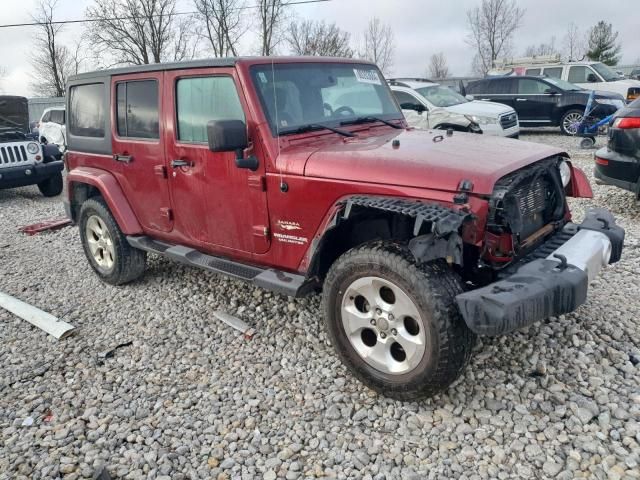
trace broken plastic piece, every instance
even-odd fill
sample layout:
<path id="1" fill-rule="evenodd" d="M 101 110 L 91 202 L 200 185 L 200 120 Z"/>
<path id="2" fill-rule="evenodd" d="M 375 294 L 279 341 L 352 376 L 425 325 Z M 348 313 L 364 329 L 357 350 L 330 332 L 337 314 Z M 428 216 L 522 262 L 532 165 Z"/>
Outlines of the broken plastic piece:
<path id="1" fill-rule="evenodd" d="M 214 311 L 213 313 L 215 317 L 227 324 L 233 328 L 241 332 L 247 339 L 251 339 L 255 334 L 255 330 L 246 323 L 237 317 L 231 315 L 224 312 Z"/>
<path id="2" fill-rule="evenodd" d="M 67 218 L 60 218 L 58 219 L 47 220 L 30 225 L 24 226 L 19 228 L 18 230 L 28 235 L 32 236 L 38 233 L 49 230 L 56 230 L 62 228 L 71 224 L 71 220 Z"/>
<path id="3" fill-rule="evenodd" d="M 33 425 L 34 421 L 33 417 L 29 417 L 26 417 L 21 424 L 21 425 L 26 427 L 31 426 Z"/>
<path id="4" fill-rule="evenodd" d="M 99 366 L 104 364 L 104 360 L 107 359 L 114 357 L 115 353 L 115 351 L 119 349 L 125 347 L 130 346 L 134 343 L 132 341 L 128 341 L 117 345 L 116 346 L 109 350 L 104 351 L 99 354 L 99 358 L 98 362 Z"/>
<path id="5" fill-rule="evenodd" d="M 25 320 L 53 336 L 57 339 L 62 339 L 69 335 L 75 327 L 72 325 L 63 321 L 52 315 L 24 302 L 4 293 L 0 292 L 0 306 L 19 317 Z"/>

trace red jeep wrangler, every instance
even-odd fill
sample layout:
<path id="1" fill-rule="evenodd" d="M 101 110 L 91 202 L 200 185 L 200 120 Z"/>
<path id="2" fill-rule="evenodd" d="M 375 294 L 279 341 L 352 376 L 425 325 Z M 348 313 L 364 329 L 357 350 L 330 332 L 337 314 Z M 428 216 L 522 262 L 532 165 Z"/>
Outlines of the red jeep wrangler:
<path id="1" fill-rule="evenodd" d="M 592 193 L 585 175 L 558 149 L 526 142 L 450 131 L 411 131 L 377 66 L 352 59 L 294 58 L 246 58 L 139 66 L 77 75 L 68 82 L 67 213 L 78 224 L 87 259 L 100 278 L 111 284 L 127 283 L 143 275 L 147 251 L 207 270 L 226 274 L 293 297 L 323 290 L 325 328 L 339 356 L 349 369 L 368 386 L 394 398 L 411 399 L 432 395 L 455 381 L 468 361 L 476 335 L 501 335 L 545 318 L 573 311 L 586 300 L 588 283 L 604 265 L 619 260 L 625 235 L 610 213 L 601 209 L 589 211 L 580 226 L 572 223 L 565 197 L 590 197 Z"/>

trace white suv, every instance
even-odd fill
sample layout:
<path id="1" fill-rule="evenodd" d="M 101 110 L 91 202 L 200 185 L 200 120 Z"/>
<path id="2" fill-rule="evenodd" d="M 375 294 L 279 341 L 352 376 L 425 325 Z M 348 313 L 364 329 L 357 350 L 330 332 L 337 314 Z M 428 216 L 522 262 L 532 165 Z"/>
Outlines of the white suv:
<path id="1" fill-rule="evenodd" d="M 489 75 L 519 75 L 542 76 L 561 79 L 589 90 L 596 90 L 620 94 L 629 102 L 640 97 L 640 80 L 626 79 L 601 62 L 588 61 L 563 63 L 558 61 L 552 62 L 545 61 L 550 57 L 526 57 L 509 60 L 497 61 L 496 68 L 489 72 Z"/>
<path id="2" fill-rule="evenodd" d="M 447 117 L 463 117 L 478 125 L 484 134 L 515 138 L 519 137 L 519 124 L 517 115 L 514 109 L 506 105 L 490 102 L 473 100 L 472 96 L 464 97 L 452 89 L 424 79 L 416 79 L 398 78 L 389 80 L 390 87 L 402 109 L 409 125 L 418 128 L 426 129 L 431 128 L 437 128 L 439 123 L 447 122 Z"/>
<path id="3" fill-rule="evenodd" d="M 65 107 L 53 107 L 45 110 L 42 115 L 38 127 L 38 131 L 40 139 L 43 143 L 48 143 L 57 145 L 63 152 L 66 147 L 66 116 Z"/>

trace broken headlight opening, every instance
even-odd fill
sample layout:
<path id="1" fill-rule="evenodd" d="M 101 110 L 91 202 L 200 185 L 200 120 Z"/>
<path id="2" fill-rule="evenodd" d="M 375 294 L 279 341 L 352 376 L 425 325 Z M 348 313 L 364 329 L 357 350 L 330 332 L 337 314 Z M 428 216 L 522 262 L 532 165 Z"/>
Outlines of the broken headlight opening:
<path id="1" fill-rule="evenodd" d="M 558 167 L 563 187 L 567 187 L 571 179 L 571 169 L 568 164 L 565 160 L 561 160 L 559 163 Z"/>

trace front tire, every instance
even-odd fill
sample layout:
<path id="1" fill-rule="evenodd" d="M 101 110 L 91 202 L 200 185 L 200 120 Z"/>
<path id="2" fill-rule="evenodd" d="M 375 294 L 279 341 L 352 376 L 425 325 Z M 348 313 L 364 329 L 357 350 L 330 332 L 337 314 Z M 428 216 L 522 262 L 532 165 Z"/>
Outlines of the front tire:
<path id="1" fill-rule="evenodd" d="M 82 205 L 79 217 L 79 226 L 81 239 L 86 256 L 92 268 L 104 282 L 114 285 L 119 285 L 130 282 L 138 278 L 144 273 L 146 261 L 146 252 L 130 246 L 103 199 L 99 197 L 94 197 L 85 201 Z"/>
<path id="2" fill-rule="evenodd" d="M 582 120 L 584 113 L 583 111 L 575 109 L 570 109 L 565 112 L 562 116 L 560 122 L 560 128 L 563 135 L 573 136 L 577 134 L 577 129 Z"/>
<path id="3" fill-rule="evenodd" d="M 61 173 L 58 173 L 37 184 L 38 188 L 42 194 L 46 197 L 51 197 L 59 195 L 63 190 L 63 179 Z"/>
<path id="4" fill-rule="evenodd" d="M 389 397 L 402 400 L 413 400 L 431 396 L 445 389 L 456 380 L 469 360 L 475 337 L 465 324 L 455 304 L 455 296 L 463 291 L 459 277 L 441 260 L 418 267 L 407 248 L 388 242 L 375 242 L 358 247 L 347 252 L 334 263 L 325 280 L 323 298 L 325 324 L 328 335 L 338 355 L 350 371 L 367 386 Z"/>

